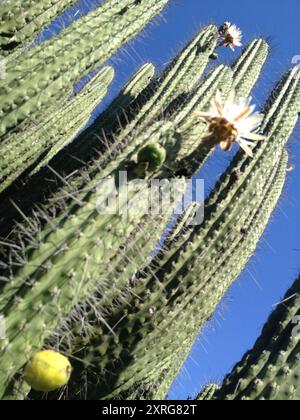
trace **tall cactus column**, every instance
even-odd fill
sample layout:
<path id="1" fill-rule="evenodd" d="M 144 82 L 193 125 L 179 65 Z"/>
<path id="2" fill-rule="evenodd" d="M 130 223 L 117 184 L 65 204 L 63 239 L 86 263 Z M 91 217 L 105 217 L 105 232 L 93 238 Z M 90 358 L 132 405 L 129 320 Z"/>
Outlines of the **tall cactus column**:
<path id="1" fill-rule="evenodd" d="M 92 11 L 86 16 L 73 23 L 59 34 L 39 46 L 35 46 L 22 56 L 19 56 L 17 62 L 7 60 L 5 83 L 1 80 L 0 87 L 0 113 L 1 117 L 0 130 L 1 137 L 9 130 L 37 111 L 45 110 L 50 104 L 62 97 L 67 88 L 102 64 L 121 47 L 141 31 L 163 8 L 169 0 L 124 0 L 121 5 L 119 1 L 113 0 L 107 0 L 102 6 Z M 90 36 L 93 32 L 93 43 L 90 42 Z"/>
<path id="2" fill-rule="evenodd" d="M 32 42 L 37 34 L 45 27 L 51 23 L 51 21 L 69 7 L 75 4 L 77 0 L 6 0 L 1 2 L 0 7 L 0 53 L 3 55 L 8 55 L 15 51 L 19 50 L 26 47 L 26 43 Z"/>
<path id="3" fill-rule="evenodd" d="M 111 398 L 131 388 L 136 383 L 143 383 L 157 379 L 161 371 L 168 367 L 178 346 L 186 343 L 188 351 L 195 336 L 205 321 L 211 316 L 217 305 L 252 255 L 280 196 L 286 176 L 287 157 L 284 151 L 286 143 L 296 125 L 300 100 L 299 77 L 295 71 L 291 71 L 284 77 L 267 105 L 263 127 L 267 140 L 258 145 L 253 160 L 239 153 L 225 172 L 207 200 L 204 224 L 193 229 L 174 243 L 145 271 L 139 273 L 128 294 L 127 301 L 120 306 L 115 308 L 107 318 L 107 322 L 110 327 L 94 324 L 95 332 L 89 344 L 79 357 L 83 360 L 83 365 L 99 367 L 98 377 L 104 375 L 106 379 L 94 386 L 90 385 L 90 391 L 84 390 L 92 398 Z M 78 393 L 80 379 L 74 385 Z M 91 377 L 89 383 L 94 384 Z"/>
<path id="4" fill-rule="evenodd" d="M 1 147 L 2 154 L 0 158 L 0 193 L 4 190 L 24 172 L 29 168 L 35 172 L 41 168 L 79 133 L 86 125 L 91 117 L 92 112 L 105 96 L 114 76 L 114 69 L 111 67 L 105 67 L 79 92 L 73 97 L 64 103 L 50 114 L 37 123 L 34 122 L 20 133 L 16 132 L 9 136 L 2 142 Z"/>
<path id="5" fill-rule="evenodd" d="M 220 390 L 215 393 L 214 398 L 224 400 L 300 400 L 300 327 L 300 277 L 289 290 L 286 294 L 282 301 L 271 315 L 253 349 L 246 354 L 240 363 L 236 365 L 231 374 L 227 376 Z"/>
<path id="6" fill-rule="evenodd" d="M 104 96 L 114 76 L 111 66 L 101 69 L 80 92 L 72 96 L 73 84 L 95 70 L 138 33 L 162 10 L 169 0 L 107 0 L 48 40 L 32 44 L 25 54 L 21 47 L 22 42 L 32 41 L 36 33 L 64 9 L 62 2 L 25 0 L 23 6 L 27 12 L 25 20 L 20 3 L 14 10 L 10 1 L 0 5 L 0 20 L 5 21 L 6 33 L 0 44 L 6 55 L 6 78 L 0 81 L 0 132 L 2 197 L 1 204 L 0 277 L 0 312 L 6 320 L 6 338 L 0 341 L 0 398 L 40 398 L 38 391 L 55 390 L 69 380 L 67 392 L 59 391 L 60 398 L 83 399 L 140 398 L 165 398 L 168 389 L 189 351 L 197 334 L 253 254 L 282 192 L 286 177 L 288 158 L 285 148 L 297 122 L 300 105 L 300 87 L 299 74 L 296 69 L 287 73 L 272 94 L 263 115 L 255 113 L 247 98 L 258 78 L 270 49 L 264 40 L 255 38 L 231 67 L 219 65 L 203 77 L 206 66 L 215 57 L 216 46 L 241 46 L 241 33 L 234 25 L 204 27 L 156 78 L 152 64 L 143 65 L 102 115 L 74 141 L 70 143 L 87 122 L 95 106 Z M 186 178 L 194 175 L 219 145 L 225 153 L 232 149 L 237 142 L 241 147 L 204 202 L 205 216 L 202 224 L 188 224 L 198 205 L 193 204 L 186 209 L 169 232 L 166 227 L 184 192 Z M 45 356 L 44 348 L 56 349 L 52 360 L 64 360 L 67 375 L 54 386 L 40 386 L 35 376 L 35 363 Z M 153 191 L 153 179 L 159 179 L 160 207 L 149 215 L 149 190 Z M 201 396 L 210 399 L 215 390 L 212 386 Z M 176 188 L 165 207 L 165 199 L 169 188 Z M 70 357 L 74 371 L 70 379 L 70 363 L 62 354 Z M 238 110 L 235 118 L 230 116 L 231 107 Z M 163 236 L 165 240 L 158 250 L 156 245 Z M 127 172 L 127 180 L 120 179 L 120 174 Z M 48 398 L 58 398 L 54 391 Z"/>
<path id="7" fill-rule="evenodd" d="M 28 209 L 32 209 L 33 204 L 42 204 L 47 197 L 59 186 L 71 194 L 84 188 L 85 182 L 79 169 L 83 169 L 91 180 L 100 179 L 110 176 L 127 160 L 143 146 L 145 139 L 145 132 L 150 131 L 151 124 L 155 124 L 163 111 L 167 109 L 171 102 L 181 93 L 188 93 L 198 82 L 209 60 L 209 56 L 216 46 L 217 27 L 210 26 L 200 31 L 182 52 L 176 57 L 154 85 L 154 89 L 147 98 L 145 105 L 138 111 L 132 122 L 113 136 L 113 140 L 107 139 L 101 130 L 107 128 L 107 113 L 97 118 L 94 124 L 64 151 L 51 161 L 50 165 L 60 177 L 54 176 L 50 169 L 37 176 L 24 188 L 1 203 L 0 217 L 3 221 L 3 228 L 7 233 L 8 220 L 20 220 L 20 215 L 12 205 L 11 201 L 17 202 L 23 214 L 28 214 Z M 133 80 L 133 85 L 129 85 L 129 91 L 139 87 L 139 73 L 137 73 L 137 81 Z M 123 97 L 123 91 L 112 106 L 119 105 Z M 146 74 L 142 73 L 142 89 L 146 78 L 147 84 L 148 74 L 146 70 Z M 61 179 L 65 177 L 69 178 L 67 186 Z M 198 78 L 194 77 L 196 67 L 198 71 Z M 208 92 L 206 92 L 205 101 L 209 100 Z M 154 69 L 150 67 L 150 75 Z M 173 158 L 170 154 L 170 163 Z M 51 193 L 46 194 L 49 188 Z"/>

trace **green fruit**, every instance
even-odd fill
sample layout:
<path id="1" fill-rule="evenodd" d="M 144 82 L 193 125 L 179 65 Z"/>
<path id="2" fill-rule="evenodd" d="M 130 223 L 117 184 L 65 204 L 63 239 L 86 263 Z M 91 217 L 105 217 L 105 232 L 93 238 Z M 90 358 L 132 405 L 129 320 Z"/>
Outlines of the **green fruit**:
<path id="1" fill-rule="evenodd" d="M 158 144 L 154 143 L 151 143 L 146 146 L 139 152 L 137 162 L 138 160 L 138 166 L 144 166 L 150 172 L 154 172 L 160 168 L 161 168 L 164 163 L 166 159 L 166 151 L 163 147 Z"/>
<path id="2" fill-rule="evenodd" d="M 30 361 L 25 368 L 24 377 L 26 381 L 35 391 L 49 392 L 60 388 L 67 384 L 71 375 L 71 365 L 68 359 L 62 355 L 56 352 L 49 350 L 38 352 Z"/>

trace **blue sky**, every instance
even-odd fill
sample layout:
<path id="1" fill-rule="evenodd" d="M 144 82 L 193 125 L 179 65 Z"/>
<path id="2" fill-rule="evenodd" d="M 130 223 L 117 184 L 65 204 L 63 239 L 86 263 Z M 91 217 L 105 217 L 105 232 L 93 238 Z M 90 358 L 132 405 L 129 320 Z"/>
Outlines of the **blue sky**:
<path id="1" fill-rule="evenodd" d="M 236 283 L 230 290 L 210 323 L 204 328 L 179 376 L 174 383 L 169 394 L 169 399 L 183 399 L 198 392 L 201 387 L 212 381 L 220 381 L 231 368 L 254 343 L 269 313 L 280 300 L 299 272 L 300 243 L 300 146 L 299 130 L 298 128 L 289 145 L 291 163 L 295 164 L 295 170 L 289 175 L 282 199 L 262 240 L 256 253 Z M 271 45 L 271 55 L 260 80 L 252 94 L 256 102 L 262 106 L 272 87 L 284 71 L 292 65 L 292 58 L 300 53 L 300 4 L 299 0 L 253 0 L 249 2 L 237 0 L 215 0 L 211 2 L 199 0 L 171 0 L 169 6 L 160 18 L 153 23 L 133 42 L 114 57 L 111 61 L 115 68 L 117 75 L 110 94 L 97 110 L 97 114 L 106 106 L 138 66 L 149 61 L 153 62 L 158 70 L 162 69 L 201 26 L 212 22 L 221 24 L 228 20 L 237 24 L 244 31 L 244 44 L 258 36 L 262 36 L 268 39 Z M 205 180 L 207 190 L 213 186 L 217 176 L 228 163 L 229 157 L 218 153 L 201 173 Z M 220 59 L 227 64 L 237 57 L 238 51 L 234 54 L 225 51 Z M 54 27 L 45 35 L 53 34 Z M 96 2 L 88 1 L 89 6 Z M 87 4 L 85 0 L 81 5 Z"/>

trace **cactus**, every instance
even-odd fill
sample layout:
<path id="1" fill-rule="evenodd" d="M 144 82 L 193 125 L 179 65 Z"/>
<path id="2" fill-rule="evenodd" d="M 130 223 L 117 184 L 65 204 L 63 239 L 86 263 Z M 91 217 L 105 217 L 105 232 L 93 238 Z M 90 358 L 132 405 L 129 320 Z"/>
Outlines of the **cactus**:
<path id="1" fill-rule="evenodd" d="M 72 184 L 69 180 L 70 188 L 69 194 L 82 188 L 82 169 L 87 172 L 86 176 L 94 178 L 96 172 L 99 179 L 108 176 L 133 153 L 138 151 L 138 146 L 142 144 L 147 136 L 143 136 L 143 131 L 156 121 L 162 111 L 168 107 L 178 93 L 187 93 L 196 86 L 201 75 L 209 59 L 209 55 L 216 45 L 216 27 L 209 27 L 202 30 L 172 62 L 157 82 L 157 86 L 150 98 L 137 114 L 133 121 L 111 141 L 105 135 L 100 139 L 102 123 L 106 128 L 107 113 L 99 117 L 89 129 L 78 138 L 78 145 L 75 141 L 50 163 L 51 169 L 45 171 L 43 175 L 33 178 L 25 192 L 23 186 L 22 193 L 18 192 L 14 195 L 9 195 L 9 199 L 1 203 L 0 216 L 4 221 L 3 225 L 5 230 L 10 227 L 7 216 L 12 220 L 20 220 L 20 214 L 11 203 L 11 200 L 21 206 L 22 214 L 27 214 L 28 210 L 32 210 L 32 206 L 45 201 L 45 195 L 51 194 L 57 188 L 57 184 L 61 184 L 65 187 L 65 183 L 61 180 L 78 170 L 77 176 L 72 176 Z M 213 86 L 213 93 L 222 84 L 223 78 L 219 79 L 219 84 Z M 118 98 L 112 106 L 112 110 L 121 102 Z M 135 80 L 129 87 L 135 89 L 136 85 Z M 198 78 L 194 77 L 196 67 L 198 71 Z M 55 176 L 53 180 L 53 173 L 59 173 L 61 177 Z M 122 99 L 124 95 L 122 91 L 119 95 Z M 206 96 L 206 104 L 210 97 Z M 227 78 L 227 70 L 224 74 Z M 9 232 L 4 230 L 4 234 Z"/>
<path id="2" fill-rule="evenodd" d="M 33 41 L 36 35 L 44 28 L 51 23 L 51 21 L 69 7 L 76 3 L 76 0 L 40 0 L 16 1 L 8 0 L 0 4 L 0 23 L 1 27 L 0 40 L 0 51 L 1 55 L 8 55 Z"/>
<path id="3" fill-rule="evenodd" d="M 37 392 L 29 390 L 23 376 L 23 368 L 43 348 L 51 348 L 70 357 L 74 369 L 65 398 L 92 398 L 163 399 L 204 323 L 210 318 L 221 299 L 243 269 L 254 252 L 280 197 L 285 180 L 288 157 L 285 146 L 296 124 L 300 106 L 299 75 L 295 69 L 286 74 L 275 90 L 266 106 L 262 129 L 265 139 L 255 147 L 252 160 L 240 150 L 204 202 L 204 220 L 202 225 L 190 223 L 200 207 L 193 203 L 174 221 L 172 216 L 182 198 L 186 180 L 194 175 L 212 154 L 215 146 L 204 138 L 209 125 L 201 117 L 220 91 L 220 101 L 225 103 L 234 88 L 237 96 L 248 96 L 261 73 L 270 48 L 263 39 L 255 39 L 231 67 L 220 65 L 202 76 L 219 43 L 219 30 L 213 25 L 203 28 L 171 62 L 161 75 L 154 77 L 154 66 L 149 62 L 138 71 L 104 112 L 86 129 L 80 132 L 87 123 L 95 106 L 103 99 L 115 73 L 111 67 L 104 67 L 75 95 L 71 94 L 75 82 L 93 71 L 136 34 L 167 4 L 167 0 L 125 0 L 108 0 L 46 42 L 33 46 L 24 54 L 19 46 L 7 43 L 7 78 L 0 86 L 0 128 L 1 166 L 0 241 L 1 265 L 0 312 L 6 319 L 6 338 L 0 342 L 0 399 L 41 398 Z M 24 22 L 17 19 L 20 8 L 15 9 L 15 28 L 3 4 L 0 10 L 15 43 L 28 41 L 64 8 L 57 2 L 44 2 L 24 2 L 29 18 Z M 152 179 L 161 181 L 158 192 L 164 197 L 170 187 L 163 182 L 167 178 L 174 183 L 170 201 L 149 214 L 145 212 Z M 113 201 L 103 202 L 103 197 L 118 197 L 119 209 Z M 118 176 L 125 171 L 128 178 L 124 181 Z M 174 226 L 165 231 L 171 219 Z M 58 398 L 54 391 L 48 398 Z"/>
<path id="4" fill-rule="evenodd" d="M 263 39 L 256 39 L 248 46 L 245 49 L 241 56 L 232 67 L 232 86 L 235 90 L 237 95 L 248 97 L 259 76 L 268 56 L 269 50 L 268 44 Z M 198 170 L 201 165 L 203 165 L 212 152 L 212 148 L 199 141 L 204 130 L 203 124 L 201 127 L 195 127 L 193 132 L 188 135 L 189 140 L 186 146 L 186 152 L 189 151 L 189 154 L 182 159 L 175 159 L 174 167 L 181 168 L 186 173 L 192 173 Z M 224 81 L 224 72 L 220 67 L 222 80 L 220 80 L 217 87 L 226 91 L 226 79 Z M 190 113 L 194 108 L 185 110 Z M 228 73 L 227 78 L 231 76 Z M 209 92 L 212 92 L 209 87 Z"/>
<path id="5" fill-rule="evenodd" d="M 246 354 L 241 361 L 225 379 L 222 387 L 215 394 L 214 399 L 231 400 L 299 400 L 300 396 L 299 375 L 300 362 L 299 357 L 299 329 L 296 324 L 299 324 L 300 304 L 300 279 L 298 278 L 294 285 L 289 289 L 284 298 L 277 306 L 265 325 L 262 332 L 253 349 Z"/>
<path id="6" fill-rule="evenodd" d="M 200 401 L 207 401 L 212 400 L 214 395 L 219 388 L 218 385 L 214 384 L 209 384 L 211 385 L 207 385 L 204 389 L 198 396 L 196 399 Z"/>
<path id="7" fill-rule="evenodd" d="M 96 288 L 101 287 L 105 300 L 112 294 L 114 287 L 103 279 L 116 264 L 116 274 L 120 266 L 120 261 L 124 247 L 128 247 L 127 254 L 123 257 L 128 265 L 120 272 L 119 276 L 130 276 L 129 265 L 135 269 L 136 260 L 141 258 L 138 253 L 132 253 L 132 263 L 130 259 L 131 250 L 129 240 L 134 244 L 139 241 L 140 229 L 139 223 L 143 224 L 143 216 L 142 209 L 138 212 L 138 206 L 141 200 L 138 190 L 132 191 L 135 213 L 129 213 L 127 219 L 118 214 L 103 216 L 97 209 L 98 192 L 101 198 L 101 186 L 95 194 L 91 191 L 85 192 L 88 198 L 87 203 L 75 201 L 73 205 L 75 214 L 63 214 L 42 232 L 40 236 L 25 249 L 25 255 L 32 254 L 30 264 L 24 264 L 24 271 L 20 270 L 3 290 L 0 299 L 0 310 L 6 318 L 6 339 L 1 342 L 1 349 L 8 358 L 7 363 L 3 360 L 0 384 L 3 385 L 25 361 L 25 359 L 42 346 L 44 339 L 52 333 L 58 325 L 60 318 L 65 317 L 87 296 L 94 292 Z M 149 255 L 162 234 L 171 213 L 156 217 L 157 223 L 148 217 L 156 232 L 150 239 Z M 19 300 L 18 309 L 14 316 L 16 299 Z M 25 349 L 24 358 L 20 352 L 21 348 Z M 147 240 L 142 230 L 142 239 Z M 56 284 L 59 277 L 62 284 Z M 26 277 L 28 286 L 23 282 Z M 143 260 L 148 256 L 144 253 Z M 121 203 L 123 207 L 128 203 Z M 20 334 L 15 335 L 18 329 Z M 103 292 L 107 288 L 107 293 Z"/>
<path id="8" fill-rule="evenodd" d="M 125 303 L 112 312 L 111 321 L 107 318 L 108 327 L 97 325 L 93 338 L 84 352 L 77 357 L 84 360 L 84 364 L 91 364 L 94 373 L 97 365 L 102 368 L 97 375 L 103 376 L 106 371 L 106 379 L 87 394 L 91 398 L 112 398 L 132 387 L 137 380 L 144 384 L 147 379 L 155 382 L 162 369 L 167 369 L 174 357 L 178 339 L 188 354 L 192 342 L 202 325 L 211 315 L 227 289 L 243 268 L 255 249 L 281 193 L 285 179 L 287 164 L 287 154 L 283 152 L 285 144 L 297 120 L 297 108 L 294 101 L 299 99 L 299 82 L 292 71 L 271 99 L 276 102 L 266 114 L 264 126 L 266 131 L 270 130 L 269 141 L 259 147 L 256 154 L 257 158 L 249 162 L 242 154 L 238 156 L 208 199 L 205 224 L 180 237 L 178 243 L 171 242 L 146 273 L 137 274 L 137 280 L 132 301 L 129 295 Z M 290 93 L 285 100 L 280 102 L 282 95 L 290 87 Z M 121 360 L 120 377 L 117 377 L 117 362 Z M 244 201 L 248 201 L 251 196 L 251 205 L 245 209 Z M 220 225 L 217 233 L 209 227 Z M 74 390 L 78 396 L 79 378 Z M 226 213 L 226 202 L 230 205 L 231 211 Z M 93 377 L 88 377 L 87 383 L 94 383 Z M 127 351 L 131 355 L 126 367 Z M 236 176 L 238 170 L 243 171 L 240 176 Z M 238 211 L 240 205 L 244 208 L 243 212 Z M 88 373 L 78 373 L 80 378 Z M 183 327 L 188 324 L 188 331 Z M 110 387 L 113 380 L 114 389 Z M 111 329 L 115 330 L 112 336 Z M 139 337 L 139 342 L 134 341 Z M 285 111 L 282 115 L 282 107 Z"/>
<path id="9" fill-rule="evenodd" d="M 106 94 L 114 75 L 114 70 L 110 67 L 106 67 L 100 72 L 78 93 L 66 103 L 64 103 L 60 109 L 56 110 L 38 123 L 33 123 L 21 132 L 14 133 L 6 138 L 2 145 L 2 156 L 0 162 L 0 168 L 1 172 L 0 181 L 1 183 L 0 192 L 5 189 L 25 171 L 29 168 L 34 172 L 38 171 L 42 167 L 78 134 L 80 130 L 84 128 L 91 117 L 92 112 Z"/>
<path id="10" fill-rule="evenodd" d="M 41 113 L 54 101 L 62 97 L 68 88 L 75 82 L 100 66 L 124 44 L 132 38 L 145 27 L 148 22 L 167 4 L 168 0 L 125 0 L 121 5 L 119 1 L 113 0 L 107 0 L 101 7 L 96 9 L 72 24 L 55 37 L 39 45 L 35 46 L 23 55 L 18 56 L 17 62 L 8 59 L 6 65 L 7 74 L 5 78 L 5 83 L 1 80 L 0 87 L 0 113 L 1 117 L 0 136 L 4 135 L 12 128 L 37 111 Z M 90 42 L 90 35 L 93 31 L 93 43 Z"/>

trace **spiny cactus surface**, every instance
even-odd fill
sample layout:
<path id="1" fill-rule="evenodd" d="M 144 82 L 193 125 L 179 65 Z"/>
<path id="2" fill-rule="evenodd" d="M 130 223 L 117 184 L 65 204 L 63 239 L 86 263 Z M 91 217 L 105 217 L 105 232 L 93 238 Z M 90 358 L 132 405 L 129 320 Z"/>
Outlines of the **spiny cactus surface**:
<path id="1" fill-rule="evenodd" d="M 213 25 L 202 28 L 159 76 L 150 62 L 142 66 L 107 108 L 87 129 L 83 130 L 95 108 L 105 96 L 115 73 L 112 67 L 98 68 L 148 24 L 167 4 L 168 0 L 107 0 L 48 40 L 32 44 L 24 51 L 21 45 L 32 40 L 55 17 L 74 2 L 42 1 L 31 0 L 12 8 L 12 2 L 0 3 L 0 20 L 6 27 L 0 43 L 6 57 L 6 76 L 0 83 L 0 191 L 1 195 L 0 210 L 0 313 L 5 318 L 6 336 L 0 343 L 0 399 L 41 399 L 39 391 L 52 390 L 47 398 L 84 399 L 163 399 L 190 350 L 197 334 L 252 256 L 280 197 L 286 179 L 288 160 L 286 145 L 296 125 L 300 108 L 300 83 L 297 69 L 289 71 L 274 90 L 262 114 L 258 114 L 247 99 L 260 76 L 270 47 L 264 39 L 254 39 L 231 67 L 219 64 L 205 73 L 206 68 L 219 46 L 240 46 L 240 31 L 226 23 L 221 29 Z M 185 192 L 186 184 L 212 155 L 217 145 L 225 152 L 232 150 L 236 143 L 241 147 L 218 180 L 204 203 L 194 203 L 176 212 Z M 68 368 L 70 359 L 74 371 L 61 379 L 57 363 L 62 360 Z M 73 84 L 92 72 L 92 78 L 79 92 L 73 93 Z M 148 212 L 155 183 L 156 181 L 159 206 Z M 211 399 L 215 387 L 207 389 L 200 399 Z M 39 362 L 41 354 L 51 358 L 51 367 Z M 68 381 L 66 392 L 55 390 Z M 56 352 L 42 353 L 45 348 Z M 230 119 L 233 109 L 238 113 Z"/>
<path id="2" fill-rule="evenodd" d="M 215 393 L 218 389 L 219 387 L 215 384 L 209 384 L 211 385 L 207 385 L 202 392 L 198 395 L 197 400 L 202 401 L 207 401 L 212 400 Z"/>
<path id="3" fill-rule="evenodd" d="M 0 7 L 0 23 L 1 27 L 0 38 L 0 49 L 1 55 L 8 55 L 15 51 L 28 46 L 34 39 L 37 34 L 44 28 L 51 23 L 51 21 L 69 7 L 75 4 L 76 0 L 22 0 L 6 0 L 1 2 Z"/>
<path id="4" fill-rule="evenodd" d="M 241 362 L 236 365 L 231 374 L 226 377 L 222 387 L 216 393 L 214 398 L 224 400 L 275 400 L 296 401 L 300 399 L 300 387 L 299 383 L 300 367 L 300 330 L 299 326 L 300 318 L 300 279 L 299 278 L 288 291 L 269 318 L 263 329 L 262 333 L 252 350 L 246 353 Z"/>

